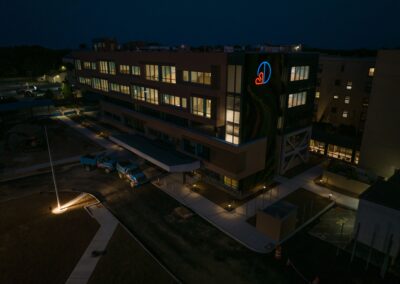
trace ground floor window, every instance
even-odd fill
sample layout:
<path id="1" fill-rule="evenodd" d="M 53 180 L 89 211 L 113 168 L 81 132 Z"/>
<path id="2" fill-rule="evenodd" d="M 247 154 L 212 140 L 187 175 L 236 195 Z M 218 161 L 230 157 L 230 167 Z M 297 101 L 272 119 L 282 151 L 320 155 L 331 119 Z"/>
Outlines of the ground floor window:
<path id="1" fill-rule="evenodd" d="M 354 162 L 357 166 L 359 162 L 360 151 L 356 151 L 355 153 Z"/>
<path id="2" fill-rule="evenodd" d="M 348 161 L 346 162 L 351 162 L 352 158 L 352 149 L 338 146 L 336 145 L 330 145 L 332 144 L 328 145 L 328 150 L 327 155 L 330 157 L 338 159 Z"/>
<path id="3" fill-rule="evenodd" d="M 224 185 L 234 189 L 238 189 L 239 184 L 238 180 L 224 176 Z"/>
<path id="4" fill-rule="evenodd" d="M 310 142 L 309 147 L 310 151 L 316 153 L 324 155 L 325 153 L 325 143 L 323 142 L 318 141 L 311 139 L 310 138 Z"/>

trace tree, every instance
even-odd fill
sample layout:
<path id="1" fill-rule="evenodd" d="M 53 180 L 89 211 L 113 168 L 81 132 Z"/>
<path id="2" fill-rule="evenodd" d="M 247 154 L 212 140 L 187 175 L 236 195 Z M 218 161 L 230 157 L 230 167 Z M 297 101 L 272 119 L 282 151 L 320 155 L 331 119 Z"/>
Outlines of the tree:
<path id="1" fill-rule="evenodd" d="M 62 84 L 61 88 L 61 92 L 65 100 L 66 99 L 71 99 L 73 94 L 72 93 L 72 88 L 69 82 L 68 81 L 64 81 Z"/>

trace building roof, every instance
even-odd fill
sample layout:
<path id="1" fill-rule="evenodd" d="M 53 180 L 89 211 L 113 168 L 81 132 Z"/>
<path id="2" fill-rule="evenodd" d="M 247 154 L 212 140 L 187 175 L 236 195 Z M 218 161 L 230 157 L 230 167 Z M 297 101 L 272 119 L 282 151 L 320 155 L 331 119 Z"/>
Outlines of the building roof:
<path id="1" fill-rule="evenodd" d="M 289 215 L 296 211 L 297 210 L 297 206 L 293 205 L 293 204 L 286 201 L 279 201 L 269 206 L 263 210 L 265 213 L 277 219 L 284 219 Z"/>
<path id="2" fill-rule="evenodd" d="M 171 147 L 167 147 L 164 143 L 152 140 L 140 135 L 132 135 L 125 134 L 121 135 L 116 135 L 109 138 L 111 140 L 126 149 L 132 152 L 146 160 L 169 172 L 188 172 L 200 168 L 200 162 L 197 160 L 177 151 Z"/>
<path id="3" fill-rule="evenodd" d="M 54 105 L 53 100 L 44 99 L 42 100 L 22 101 L 0 104 L 0 112 L 11 111 L 26 109 L 37 107 L 51 106 Z"/>
<path id="4" fill-rule="evenodd" d="M 377 182 L 368 188 L 365 192 L 360 195 L 360 199 L 364 200 L 397 210 L 400 210 L 400 171 L 397 171 L 393 176 L 386 181 L 382 180 L 377 181 Z"/>

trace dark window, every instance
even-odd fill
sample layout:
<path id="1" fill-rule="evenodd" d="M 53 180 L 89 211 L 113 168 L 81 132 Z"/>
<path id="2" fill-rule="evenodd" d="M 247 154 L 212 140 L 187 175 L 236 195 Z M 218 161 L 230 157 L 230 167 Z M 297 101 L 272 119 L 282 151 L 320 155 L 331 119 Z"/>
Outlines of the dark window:
<path id="1" fill-rule="evenodd" d="M 345 68 L 345 65 L 343 63 L 341 66 L 341 72 L 344 72 Z"/>
<path id="2" fill-rule="evenodd" d="M 335 86 L 340 86 L 341 84 L 341 80 L 337 79 L 336 81 L 335 79 Z"/>
<path id="3" fill-rule="evenodd" d="M 323 69 L 323 64 L 319 64 L 318 69 L 318 73 L 322 73 Z"/>
<path id="4" fill-rule="evenodd" d="M 336 107 L 332 107 L 331 109 L 331 113 L 336 114 L 337 112 L 337 108 Z"/>

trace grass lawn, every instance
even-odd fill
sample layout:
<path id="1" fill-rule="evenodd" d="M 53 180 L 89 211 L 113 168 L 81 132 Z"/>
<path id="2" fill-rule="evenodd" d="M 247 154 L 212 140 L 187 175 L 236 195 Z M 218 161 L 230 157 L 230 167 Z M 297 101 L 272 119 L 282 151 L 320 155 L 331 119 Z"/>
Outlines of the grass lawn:
<path id="1" fill-rule="evenodd" d="M 80 206 L 69 209 L 65 213 L 57 215 L 51 213 L 49 207 L 56 208 L 55 196 L 53 193 L 34 194 L 23 198 L 2 202 L 0 204 L 0 283 L 65 283 L 70 274 L 99 227 L 98 223 Z M 61 203 L 72 200 L 78 193 L 60 193 Z"/>
<path id="2" fill-rule="evenodd" d="M 118 226 L 111 239 L 107 247 L 105 255 L 101 257 L 89 281 L 89 284 L 128 283 L 174 283 L 174 281 L 170 275 L 143 249 L 126 231 L 123 227 Z"/>

